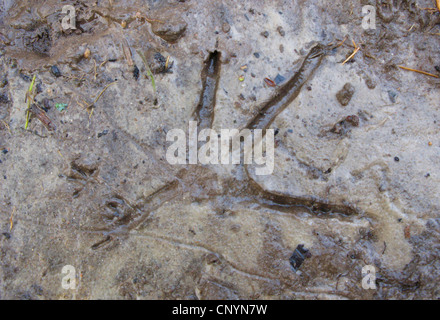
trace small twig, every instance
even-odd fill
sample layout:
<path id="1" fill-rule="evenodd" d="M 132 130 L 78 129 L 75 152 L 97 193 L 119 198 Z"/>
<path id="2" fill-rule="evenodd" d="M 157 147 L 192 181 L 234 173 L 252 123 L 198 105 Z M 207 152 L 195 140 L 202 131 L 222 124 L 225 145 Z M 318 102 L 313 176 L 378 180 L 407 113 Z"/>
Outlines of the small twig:
<path id="1" fill-rule="evenodd" d="M 348 38 L 348 36 L 345 36 L 344 39 L 339 42 L 334 48 L 337 48 L 343 45 Z"/>
<path id="2" fill-rule="evenodd" d="M 34 84 L 35 83 L 36 75 L 34 75 L 32 81 L 30 85 L 27 94 L 26 92 L 26 96 L 25 103 L 27 100 L 28 105 L 26 113 L 26 116 L 25 129 L 27 129 L 29 123 L 30 115 L 30 108 L 31 104 L 33 101 L 32 93 Z"/>
<path id="3" fill-rule="evenodd" d="M 165 70 L 168 70 L 169 63 L 170 57 L 169 55 L 166 60 L 165 66 Z"/>
<path id="4" fill-rule="evenodd" d="M 97 66 L 96 61 L 97 60 L 93 59 L 94 63 L 94 81 L 96 81 L 97 77 Z"/>
<path id="5" fill-rule="evenodd" d="M 9 231 L 11 231 L 13 227 L 13 216 L 15 212 L 16 208 L 14 205 L 9 221 L 10 223 L 10 227 Z"/>
<path id="6" fill-rule="evenodd" d="M 156 87 L 154 77 L 149 66 L 145 57 L 141 51 L 139 50 L 137 50 L 137 52 L 142 59 L 146 68 L 147 73 L 151 80 L 154 92 L 155 94 L 156 92 Z"/>
<path id="7" fill-rule="evenodd" d="M 122 38 L 122 45 L 124 54 L 127 61 L 128 66 L 130 66 L 130 67 L 134 65 L 134 63 L 132 59 L 132 56 L 130 48 L 126 39 L 124 38 Z"/>
<path id="8" fill-rule="evenodd" d="M 118 81 L 113 81 L 115 82 L 112 82 L 105 86 L 104 88 L 98 95 L 93 102 L 89 104 L 87 103 L 83 100 L 86 105 L 84 108 L 84 109 L 93 107 L 99 99 L 101 96 L 108 88 L 109 87 L 113 84 L 117 82 Z"/>
<path id="9" fill-rule="evenodd" d="M 67 161 L 62 154 L 60 150 L 57 150 L 58 154 L 63 158 L 63 160 L 67 162 Z"/>
<path id="10" fill-rule="evenodd" d="M 11 135 L 12 135 L 12 132 L 9 125 L 3 120 L 2 121 L 2 122 L 4 125 L 8 130 Z"/>
<path id="11" fill-rule="evenodd" d="M 355 56 L 356 54 L 360 49 L 359 45 L 358 47 L 357 44 L 353 41 L 355 40 L 352 40 L 354 48 L 355 48 L 353 52 L 342 64 L 343 65 Z"/>
<path id="12" fill-rule="evenodd" d="M 410 68 L 398 65 L 399 68 L 406 70 L 415 72 L 419 73 L 433 77 L 438 78 L 440 78 L 439 76 L 426 72 L 423 71 Z"/>

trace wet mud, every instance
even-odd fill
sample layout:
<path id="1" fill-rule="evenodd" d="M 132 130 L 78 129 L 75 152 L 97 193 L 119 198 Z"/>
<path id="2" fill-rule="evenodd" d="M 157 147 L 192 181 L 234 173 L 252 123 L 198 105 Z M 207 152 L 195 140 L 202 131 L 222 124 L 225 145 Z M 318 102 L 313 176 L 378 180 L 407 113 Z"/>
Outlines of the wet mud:
<path id="1" fill-rule="evenodd" d="M 200 2 L 192 1 L 74 1 L 76 12 L 75 28 L 62 28 L 62 4 L 56 1 L 1 1 L 0 13 L 0 174 L 0 256 L 0 299 L 435 299 L 439 298 L 439 217 L 439 79 L 399 68 L 403 65 L 438 75 L 440 13 L 427 1 L 330 1 L 319 3 L 278 1 Z M 169 165 L 165 156 L 167 148 L 166 133 L 175 128 L 186 130 L 193 119 L 200 129 L 274 129 L 276 166 L 272 176 L 255 176 L 254 165 Z M 66 290 L 61 285 L 63 265 L 75 266 L 77 288 Z M 377 8 L 376 29 L 364 30 L 361 26 L 365 4 Z M 374 290 L 363 287 L 364 266 L 375 266 Z M 29 122 L 26 130 L 27 98 L 31 100 Z M 28 91 L 35 76 L 33 95 Z"/>

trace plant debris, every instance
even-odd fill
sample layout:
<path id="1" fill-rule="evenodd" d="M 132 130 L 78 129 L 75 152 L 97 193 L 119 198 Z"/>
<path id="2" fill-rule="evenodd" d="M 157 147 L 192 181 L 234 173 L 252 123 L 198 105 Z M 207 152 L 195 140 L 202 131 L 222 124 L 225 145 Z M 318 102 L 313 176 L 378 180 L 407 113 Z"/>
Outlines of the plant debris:
<path id="1" fill-rule="evenodd" d="M 156 94 L 156 87 L 155 80 L 147 61 L 143 53 L 139 50 L 137 50 L 137 52 L 141 58 L 145 66 L 147 74 L 151 81 L 153 88 L 154 93 Z"/>
<path id="2" fill-rule="evenodd" d="M 35 104 L 32 104 L 30 108 L 30 112 L 41 121 L 41 123 L 45 126 L 48 131 L 55 131 L 56 129 L 56 127 L 52 120 L 47 116 L 46 112 Z"/>
<path id="3" fill-rule="evenodd" d="M 67 107 L 68 105 L 65 103 L 56 103 L 55 106 L 56 109 L 60 111 L 64 111 Z"/>
<path id="4" fill-rule="evenodd" d="M 30 115 L 30 111 L 31 103 L 33 103 L 35 93 L 34 92 L 34 85 L 36 77 L 36 75 L 34 75 L 32 81 L 26 94 L 25 102 L 27 102 L 28 106 L 27 108 L 26 115 L 25 129 L 29 128 L 28 127 Z"/>
<path id="5" fill-rule="evenodd" d="M 353 58 L 357 53 L 360 49 L 354 41 L 353 39 L 354 50 L 353 53 L 341 64 L 343 65 Z"/>
<path id="6" fill-rule="evenodd" d="M 436 75 L 423 71 L 415 69 L 409 68 L 404 66 L 398 65 L 399 68 L 406 70 L 415 72 L 426 75 L 437 78 L 440 78 L 440 76 Z"/>
<path id="7" fill-rule="evenodd" d="M 272 80 L 268 78 L 265 78 L 264 80 L 266 84 L 270 87 L 276 87 L 276 83 Z"/>

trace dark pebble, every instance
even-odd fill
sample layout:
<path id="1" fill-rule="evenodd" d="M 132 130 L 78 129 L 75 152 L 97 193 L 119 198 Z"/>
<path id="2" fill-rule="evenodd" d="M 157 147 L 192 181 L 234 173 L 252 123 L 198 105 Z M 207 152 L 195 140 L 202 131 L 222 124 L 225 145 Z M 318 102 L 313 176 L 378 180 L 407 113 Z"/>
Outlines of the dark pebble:
<path id="1" fill-rule="evenodd" d="M 46 112 L 52 108 L 54 104 L 52 99 L 46 98 L 45 98 L 41 101 L 40 105 L 42 109 Z"/>
<path id="2" fill-rule="evenodd" d="M 440 65 L 436 66 L 435 65 L 435 70 L 439 72 L 440 72 Z"/>
<path id="3" fill-rule="evenodd" d="M 399 157 L 394 157 L 394 161 L 399 162 L 400 161 Z"/>
<path id="4" fill-rule="evenodd" d="M 4 103 L 5 104 L 9 102 L 9 100 L 7 95 L 6 93 L 1 95 L 0 96 L 0 103 Z"/>
<path id="5" fill-rule="evenodd" d="M 3 154 L 7 154 L 8 152 L 8 150 L 7 149 L 3 149 L 2 152 Z"/>
<path id="6" fill-rule="evenodd" d="M 285 79 L 285 77 L 281 76 L 283 75 L 278 74 L 275 79 L 274 82 L 275 80 L 276 85 L 277 85 L 284 81 Z"/>
<path id="7" fill-rule="evenodd" d="M 43 92 L 42 84 L 41 83 L 37 83 L 39 84 L 36 84 L 36 93 L 38 94 L 42 92 Z"/>
<path id="8" fill-rule="evenodd" d="M 396 102 L 397 93 L 391 90 L 389 90 L 388 93 L 389 97 L 391 102 L 394 103 Z"/>
<path id="9" fill-rule="evenodd" d="M 8 80 L 5 78 L 3 78 L 0 82 L 0 88 L 4 88 L 8 83 Z"/>
<path id="10" fill-rule="evenodd" d="M 266 38 L 270 37 L 269 36 L 269 32 L 267 31 L 265 31 L 261 33 L 262 36 Z"/>
<path id="11" fill-rule="evenodd" d="M 139 77 L 139 70 L 137 66 L 136 65 L 134 66 L 133 75 L 134 79 L 137 81 Z"/>
<path id="12" fill-rule="evenodd" d="M 19 74 L 20 78 L 27 82 L 31 81 L 30 77 L 20 72 Z"/>
<path id="13" fill-rule="evenodd" d="M 60 71 L 56 65 L 54 65 L 50 68 L 52 69 L 50 70 L 52 74 L 53 75 L 58 78 L 59 77 L 61 76 L 61 72 Z"/>
<path id="14" fill-rule="evenodd" d="M 308 249 L 304 248 L 304 244 L 299 244 L 293 253 L 289 260 L 290 263 L 295 272 L 296 271 L 300 268 L 300 267 L 306 258 L 309 258 L 311 255 Z"/>
<path id="15" fill-rule="evenodd" d="M 98 133 L 98 138 L 102 137 L 103 136 L 108 134 L 108 130 L 104 130 L 100 133 Z"/>
<path id="16" fill-rule="evenodd" d="M 257 59 L 258 58 L 260 57 L 260 53 L 256 52 L 255 51 L 254 55 Z"/>

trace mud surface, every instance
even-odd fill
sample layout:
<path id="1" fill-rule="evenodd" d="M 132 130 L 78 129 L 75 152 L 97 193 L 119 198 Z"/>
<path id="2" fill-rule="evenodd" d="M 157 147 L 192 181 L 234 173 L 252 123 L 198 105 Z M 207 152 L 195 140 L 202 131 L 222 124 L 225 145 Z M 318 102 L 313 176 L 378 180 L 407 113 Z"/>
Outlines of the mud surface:
<path id="1" fill-rule="evenodd" d="M 0 1 L 0 299 L 432 299 L 440 299 L 440 118 L 439 114 L 440 58 L 440 14 L 432 1 L 156 1 L 72 1 L 76 11 L 75 29 L 62 28 L 64 1 Z M 187 131 L 190 120 L 197 121 L 199 129 L 270 128 L 275 130 L 275 170 L 271 176 L 257 176 L 253 165 L 170 165 L 166 159 L 166 133 L 174 128 Z M 362 29 L 362 6 L 373 5 L 377 10 L 376 29 Z M 76 268 L 76 290 L 62 288 L 62 268 L 68 264 Z M 362 269 L 367 265 L 376 267 L 375 289 L 362 288 Z M 32 100 L 30 121 L 26 130 L 27 98 Z M 398 65 L 425 71 L 434 77 L 402 69 Z M 35 74 L 34 96 L 26 95 Z"/>

